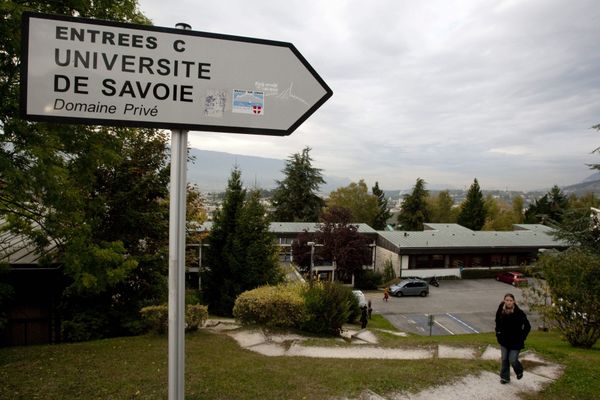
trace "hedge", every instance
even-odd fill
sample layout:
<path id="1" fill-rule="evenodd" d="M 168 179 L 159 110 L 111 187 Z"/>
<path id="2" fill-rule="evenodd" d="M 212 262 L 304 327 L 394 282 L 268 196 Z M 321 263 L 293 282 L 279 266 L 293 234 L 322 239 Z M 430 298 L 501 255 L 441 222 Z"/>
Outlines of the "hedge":
<path id="1" fill-rule="evenodd" d="M 238 296 L 235 302 L 233 310 L 233 316 L 243 324 L 257 324 L 269 327 L 276 327 L 287 328 L 297 326 L 303 322 L 306 317 L 306 312 L 303 299 L 301 295 L 301 285 L 297 284 L 284 284 L 276 286 L 263 286 L 256 289 L 244 292 Z"/>
<path id="2" fill-rule="evenodd" d="M 162 305 L 157 305 L 144 307 L 140 311 L 142 318 L 146 324 L 148 331 L 160 334 L 166 333 L 168 328 L 168 306 L 164 304 Z M 186 331 L 194 331 L 199 329 L 205 322 L 208 318 L 208 310 L 207 306 L 198 304 L 191 304 L 186 305 L 185 318 Z"/>

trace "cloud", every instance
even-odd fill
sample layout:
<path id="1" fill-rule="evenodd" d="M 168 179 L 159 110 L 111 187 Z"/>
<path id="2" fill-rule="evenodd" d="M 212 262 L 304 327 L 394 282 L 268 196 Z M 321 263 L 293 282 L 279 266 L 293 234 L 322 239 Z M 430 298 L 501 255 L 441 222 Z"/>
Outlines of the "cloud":
<path id="1" fill-rule="evenodd" d="M 334 91 L 334 96 L 290 137 L 281 138 L 209 133 L 190 134 L 191 144 L 203 149 L 270 157 L 284 158 L 310 145 L 316 163 L 330 175 L 344 176 L 354 181 L 364 177 L 369 182 L 379 181 L 382 188 L 407 188 L 413 185 L 416 178 L 456 187 L 468 186 L 476 176 L 482 187 L 525 189 L 576 183 L 591 174 L 585 163 L 596 162 L 598 157 L 589 153 L 600 144 L 600 134 L 588 128 L 600 122 L 600 53 L 596 50 L 600 31 L 600 7 L 592 0 L 482 1 L 478 0 L 410 2 L 382 1 L 367 3 L 353 0 L 256 2 L 206 0 L 200 3 L 178 0 L 167 3 L 157 0 L 140 0 L 140 9 L 159 26 L 171 26 L 180 21 L 191 23 L 192 29 L 292 42 Z"/>

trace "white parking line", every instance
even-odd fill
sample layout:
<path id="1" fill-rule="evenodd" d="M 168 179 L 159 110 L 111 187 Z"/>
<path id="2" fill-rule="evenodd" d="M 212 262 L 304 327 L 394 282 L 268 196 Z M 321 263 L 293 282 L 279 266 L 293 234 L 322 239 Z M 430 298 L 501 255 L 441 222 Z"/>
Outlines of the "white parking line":
<path id="1" fill-rule="evenodd" d="M 454 335 L 454 332 L 453 332 L 440 323 L 436 320 L 434 320 L 435 323 L 445 330 L 452 335 Z"/>
<path id="2" fill-rule="evenodd" d="M 477 330 L 472 327 L 461 320 L 457 318 L 451 314 L 450 313 L 446 313 L 446 315 L 458 322 L 469 329 L 475 333 L 479 333 Z"/>

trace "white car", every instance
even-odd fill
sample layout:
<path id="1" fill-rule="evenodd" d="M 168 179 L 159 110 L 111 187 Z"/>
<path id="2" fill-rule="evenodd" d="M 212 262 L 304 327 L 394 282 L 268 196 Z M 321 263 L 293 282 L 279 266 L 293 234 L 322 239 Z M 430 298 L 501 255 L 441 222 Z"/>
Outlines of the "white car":
<path id="1" fill-rule="evenodd" d="M 359 290 L 353 290 L 352 292 L 357 299 L 359 304 L 359 308 L 360 306 L 361 308 L 367 306 L 367 301 L 365 296 L 363 292 Z"/>

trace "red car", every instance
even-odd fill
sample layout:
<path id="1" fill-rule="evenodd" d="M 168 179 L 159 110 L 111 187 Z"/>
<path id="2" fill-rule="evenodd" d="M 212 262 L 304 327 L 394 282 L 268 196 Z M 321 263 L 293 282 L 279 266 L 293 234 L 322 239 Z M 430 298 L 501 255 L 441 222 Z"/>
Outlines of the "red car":
<path id="1" fill-rule="evenodd" d="M 526 277 L 522 273 L 518 272 L 503 272 L 496 275 L 496 280 L 499 281 L 511 284 L 514 286 L 527 285 L 528 281 Z"/>

